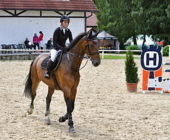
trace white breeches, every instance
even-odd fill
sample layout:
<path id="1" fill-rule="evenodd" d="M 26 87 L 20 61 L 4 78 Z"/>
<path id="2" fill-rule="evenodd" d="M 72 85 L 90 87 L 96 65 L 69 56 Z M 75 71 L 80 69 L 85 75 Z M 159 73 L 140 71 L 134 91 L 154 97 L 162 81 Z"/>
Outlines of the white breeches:
<path id="1" fill-rule="evenodd" d="M 57 56 L 57 54 L 62 50 L 58 50 L 58 51 L 54 49 L 51 49 L 50 53 L 51 57 L 51 61 L 53 61 L 54 62 Z"/>

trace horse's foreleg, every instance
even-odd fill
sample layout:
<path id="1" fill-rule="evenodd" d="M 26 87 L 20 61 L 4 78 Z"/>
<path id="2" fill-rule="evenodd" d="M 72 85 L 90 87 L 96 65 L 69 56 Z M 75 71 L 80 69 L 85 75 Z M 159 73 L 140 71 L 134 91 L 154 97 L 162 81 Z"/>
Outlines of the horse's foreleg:
<path id="1" fill-rule="evenodd" d="M 54 89 L 49 87 L 48 90 L 48 94 L 46 98 L 46 111 L 45 115 L 46 119 L 45 117 L 45 123 L 49 125 L 51 124 L 50 117 L 50 108 L 51 98 L 54 92 Z"/>
<path id="2" fill-rule="evenodd" d="M 73 132 L 74 133 L 75 132 L 74 128 L 73 124 L 74 125 L 72 118 L 72 113 L 74 109 L 74 99 L 68 98 L 70 97 L 65 97 L 65 100 L 67 108 L 67 113 L 63 116 L 59 118 L 59 122 L 65 122 L 68 118 L 69 132 Z"/>
<path id="3" fill-rule="evenodd" d="M 59 118 L 59 122 L 65 122 L 68 118 L 68 113 L 65 114 L 65 115 Z"/>
<path id="4" fill-rule="evenodd" d="M 65 101 L 66 99 L 67 110 L 68 122 L 69 128 L 69 132 L 75 132 L 73 125 L 74 125 L 72 118 L 72 113 L 74 109 L 74 100 L 70 98 L 66 98 Z"/>
<path id="5" fill-rule="evenodd" d="M 72 120 L 72 113 L 74 109 L 74 100 L 69 99 L 71 98 L 66 97 L 65 100 L 67 107 L 67 113 L 63 116 L 59 118 L 59 122 L 64 122 L 69 118 L 71 118 L 70 121 L 70 125 L 72 122 L 71 123 Z M 68 123 L 69 123 L 69 122 L 68 121 Z"/>
<path id="6" fill-rule="evenodd" d="M 67 109 L 67 113 L 64 115 L 66 116 L 60 117 L 59 121 L 62 122 L 63 122 L 68 119 L 69 131 L 69 132 L 74 133 L 75 131 L 74 126 L 72 125 L 74 125 L 72 117 L 72 113 L 74 109 L 74 104 L 76 93 L 76 89 L 72 89 L 71 91 L 69 90 L 65 90 L 64 93 L 64 98 L 66 103 Z"/>

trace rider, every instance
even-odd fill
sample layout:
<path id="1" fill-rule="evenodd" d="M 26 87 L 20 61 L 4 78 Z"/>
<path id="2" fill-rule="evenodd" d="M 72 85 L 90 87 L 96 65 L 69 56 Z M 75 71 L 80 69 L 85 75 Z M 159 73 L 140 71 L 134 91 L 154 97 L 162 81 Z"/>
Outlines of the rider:
<path id="1" fill-rule="evenodd" d="M 60 20 L 61 26 L 56 29 L 53 35 L 53 44 L 52 48 L 50 52 L 51 58 L 50 58 L 48 63 L 47 66 L 47 71 L 46 71 L 44 76 L 47 78 L 51 77 L 50 76 L 51 70 L 52 70 L 52 66 L 55 60 L 58 53 L 58 52 L 63 51 L 65 50 L 63 49 L 67 47 L 66 46 L 65 44 L 67 39 L 69 39 L 70 43 L 73 40 L 72 33 L 70 30 L 69 28 L 68 30 L 68 26 L 70 22 L 70 21 L 69 17 L 67 15 L 63 15 Z"/>

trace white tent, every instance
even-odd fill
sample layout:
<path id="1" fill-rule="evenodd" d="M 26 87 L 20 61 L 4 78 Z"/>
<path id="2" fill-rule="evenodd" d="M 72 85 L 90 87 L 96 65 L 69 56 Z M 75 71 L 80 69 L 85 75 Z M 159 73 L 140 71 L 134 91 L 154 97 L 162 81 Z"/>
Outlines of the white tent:
<path id="1" fill-rule="evenodd" d="M 120 49 L 119 46 L 120 44 L 117 37 L 111 35 L 105 31 L 100 32 L 97 36 L 97 37 L 99 41 L 99 45 L 101 49 L 110 49 L 119 50 Z M 105 46 L 107 47 L 104 47 Z"/>
<path id="2" fill-rule="evenodd" d="M 111 35 L 105 31 L 103 31 L 99 33 L 97 37 L 99 40 L 117 40 L 117 37 Z"/>

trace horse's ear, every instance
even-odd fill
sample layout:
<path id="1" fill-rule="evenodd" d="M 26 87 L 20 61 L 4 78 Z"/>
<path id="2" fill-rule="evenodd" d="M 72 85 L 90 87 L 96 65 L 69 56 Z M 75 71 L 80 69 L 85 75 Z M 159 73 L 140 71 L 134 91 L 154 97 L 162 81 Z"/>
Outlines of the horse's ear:
<path id="1" fill-rule="evenodd" d="M 95 37 L 97 37 L 100 32 L 96 32 Z"/>
<path id="2" fill-rule="evenodd" d="M 89 32 L 88 30 L 87 39 L 88 39 L 92 40 L 96 38 L 99 32 L 96 32 L 92 30 L 90 30 Z"/>
<path id="3" fill-rule="evenodd" d="M 92 37 L 92 31 L 90 31 L 92 30 L 88 31 L 87 35 L 87 39 L 91 39 Z"/>

